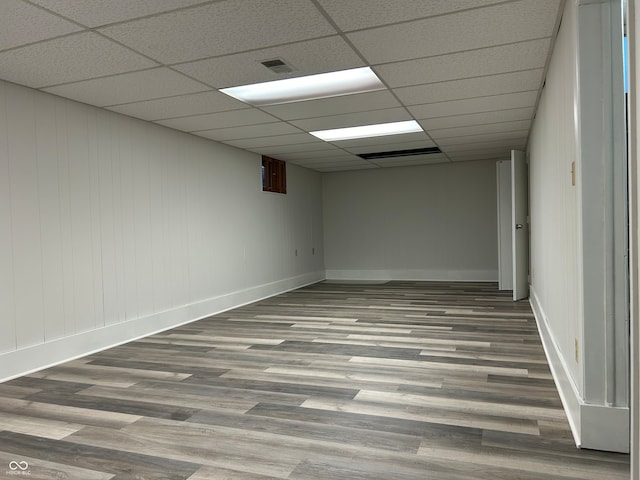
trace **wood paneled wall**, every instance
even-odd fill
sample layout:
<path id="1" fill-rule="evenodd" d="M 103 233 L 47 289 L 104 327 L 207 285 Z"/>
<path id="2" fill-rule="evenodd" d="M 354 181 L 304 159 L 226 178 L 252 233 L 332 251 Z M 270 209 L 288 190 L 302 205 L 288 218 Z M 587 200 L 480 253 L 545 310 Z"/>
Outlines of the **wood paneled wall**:
<path id="1" fill-rule="evenodd" d="M 323 279 L 321 191 L 320 174 L 297 167 L 291 167 L 288 196 L 262 192 L 259 156 L 194 136 L 7 83 L 0 83 L 0 333 L 0 353 L 10 352 L 169 311 L 178 311 L 174 323 L 186 322 L 194 315 L 193 304 L 287 280 L 291 285 L 304 284 L 310 277 Z"/>

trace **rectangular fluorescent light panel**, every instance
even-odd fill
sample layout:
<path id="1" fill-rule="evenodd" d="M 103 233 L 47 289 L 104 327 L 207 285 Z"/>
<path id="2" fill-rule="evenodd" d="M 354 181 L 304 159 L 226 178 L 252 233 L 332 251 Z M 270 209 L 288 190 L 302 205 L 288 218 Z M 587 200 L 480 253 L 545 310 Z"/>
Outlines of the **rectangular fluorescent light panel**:
<path id="1" fill-rule="evenodd" d="M 316 131 L 308 132 L 324 141 L 336 141 L 363 138 L 419 132 L 424 131 L 421 127 L 414 119 L 410 121 L 406 121 L 378 124 L 344 128 Z"/>
<path id="2" fill-rule="evenodd" d="M 352 69 L 279 80 L 221 89 L 221 92 L 254 106 L 262 106 L 287 103 L 381 90 L 385 88 L 379 79 L 369 67 Z"/>

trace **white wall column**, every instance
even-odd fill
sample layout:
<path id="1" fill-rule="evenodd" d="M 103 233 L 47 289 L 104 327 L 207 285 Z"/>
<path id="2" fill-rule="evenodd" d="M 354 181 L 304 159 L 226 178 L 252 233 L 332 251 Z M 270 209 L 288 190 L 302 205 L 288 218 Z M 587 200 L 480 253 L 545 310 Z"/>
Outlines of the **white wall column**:
<path id="1" fill-rule="evenodd" d="M 621 0 L 567 0 L 555 42 L 528 147 L 530 158 L 531 272 L 531 301 L 550 366 L 578 446 L 585 448 L 629 452 L 629 315 L 627 197 L 622 49 Z"/>
<path id="2" fill-rule="evenodd" d="M 628 336 L 627 227 L 626 166 L 624 128 L 624 101 L 622 59 L 622 28 L 620 0 L 577 0 L 577 112 L 578 156 L 577 183 L 579 190 L 579 235 L 578 262 L 581 267 L 580 313 L 583 319 L 581 349 L 576 354 L 582 364 L 583 384 L 580 427 L 581 447 L 628 451 L 628 367 L 629 363 Z"/>

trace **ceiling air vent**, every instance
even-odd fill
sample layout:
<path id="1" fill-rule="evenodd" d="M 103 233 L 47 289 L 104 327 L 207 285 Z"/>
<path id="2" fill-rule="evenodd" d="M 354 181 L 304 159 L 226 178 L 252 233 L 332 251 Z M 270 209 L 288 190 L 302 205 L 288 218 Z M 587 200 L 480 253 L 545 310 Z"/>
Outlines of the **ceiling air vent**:
<path id="1" fill-rule="evenodd" d="M 287 64 L 280 58 L 275 59 L 267 60 L 260 62 L 260 63 L 273 72 L 277 74 L 281 74 L 288 73 L 292 72 L 294 70 L 291 66 Z"/>
<path id="2" fill-rule="evenodd" d="M 397 150 L 380 152 L 359 154 L 358 156 L 366 160 L 377 159 L 381 158 L 404 157 L 420 155 L 432 154 L 441 153 L 441 150 L 437 147 L 427 147 L 429 148 L 424 148 L 401 150 Z"/>

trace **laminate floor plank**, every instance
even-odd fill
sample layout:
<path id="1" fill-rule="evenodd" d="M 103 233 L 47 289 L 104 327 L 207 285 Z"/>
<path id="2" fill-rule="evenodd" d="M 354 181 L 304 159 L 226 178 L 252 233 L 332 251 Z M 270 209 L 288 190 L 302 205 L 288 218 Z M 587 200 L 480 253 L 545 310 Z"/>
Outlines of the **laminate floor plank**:
<path id="1" fill-rule="evenodd" d="M 149 419 L 121 430 L 111 431 L 89 426 L 70 437 L 74 442 L 110 450 L 116 449 L 130 453 L 138 452 L 146 456 L 154 455 L 165 459 L 218 467 L 281 478 L 286 478 L 299 462 L 296 450 L 287 445 L 280 445 L 278 436 L 264 433 L 259 441 L 254 439 L 258 435 L 250 431 L 186 422 L 154 421 L 158 419 Z M 260 444 L 260 440 L 266 438 L 272 444 Z"/>
<path id="2" fill-rule="evenodd" d="M 31 480 L 50 480 L 54 479 L 75 480 L 111 480 L 114 476 L 113 474 L 89 469 L 76 467 L 55 462 L 27 456 L 23 453 L 19 455 L 4 452 L 0 452 L 0 478 L 28 478 Z M 19 467 L 11 462 L 20 463 Z M 20 467 L 25 467 L 24 474 Z M 14 471 L 8 466 L 13 466 Z"/>
<path id="3" fill-rule="evenodd" d="M 72 394 L 92 386 L 91 382 L 81 383 L 48 379 L 40 377 L 28 376 L 24 376 L 10 381 L 3 385 L 12 386 L 17 386 L 29 388 L 33 388 L 34 392 L 22 398 L 26 398 L 40 393 L 47 392 L 55 394 Z"/>
<path id="4" fill-rule="evenodd" d="M 142 380 L 151 379 L 171 379 L 182 380 L 188 377 L 190 374 L 170 372 L 166 372 L 155 370 L 143 370 L 132 368 L 123 368 L 86 363 L 81 365 L 69 364 L 53 367 L 44 371 L 37 372 L 30 375 L 34 378 L 43 378 L 68 382 L 87 381 L 92 384 L 97 385 L 121 387 L 128 387 Z"/>
<path id="5" fill-rule="evenodd" d="M 624 454 L 616 454 L 609 452 L 604 452 L 593 450 L 580 450 L 575 448 L 575 445 L 548 441 L 540 436 L 536 436 L 490 430 L 483 430 L 481 444 L 485 446 L 503 448 L 509 450 L 515 450 L 523 452 L 537 452 L 547 454 L 554 454 L 560 457 L 570 457 L 573 459 L 586 459 L 604 462 L 613 462 L 626 465 L 628 461 L 628 455 Z M 553 449 L 549 447 L 553 444 Z"/>
<path id="6" fill-rule="evenodd" d="M 509 406 L 515 405 L 525 407 L 535 407 L 563 409 L 560 399 L 536 396 L 524 396 L 503 392 L 494 392 L 486 390 L 478 392 L 470 389 L 461 389 L 439 388 L 409 385 L 402 385 L 397 388 L 396 393 L 402 394 L 405 393 L 416 395 L 456 400 L 464 400 L 494 403 L 498 408 L 501 404 Z"/>
<path id="7" fill-rule="evenodd" d="M 627 480 L 629 475 L 628 468 L 624 465 L 613 462 L 594 461 L 587 458 L 576 459 L 572 457 L 529 451 L 525 452 L 500 448 L 483 447 L 478 449 L 469 448 L 465 449 L 434 447 L 426 443 L 420 449 L 418 455 L 441 460 L 446 459 L 451 461 L 460 460 L 476 465 L 480 469 L 490 467 L 510 468 L 533 473 L 539 473 L 564 477 L 579 478 L 585 480 L 601 480 L 605 478 L 609 480 Z"/>
<path id="8" fill-rule="evenodd" d="M 39 388 L 20 387 L 21 386 L 5 383 L 0 385 L 0 399 L 20 399 L 41 391 L 43 390 Z"/>
<path id="9" fill-rule="evenodd" d="M 207 367 L 197 367 L 190 365 L 177 365 L 169 358 L 163 358 L 160 362 L 142 361 L 135 361 L 124 358 L 97 358 L 89 362 L 90 365 L 98 365 L 112 367 L 131 368 L 137 370 L 157 371 L 166 372 L 172 372 L 185 375 L 198 374 L 206 375 L 210 376 L 221 375 L 228 372 L 228 369 L 218 369 Z"/>
<path id="10" fill-rule="evenodd" d="M 342 388 L 351 391 L 360 390 L 365 388 L 380 391 L 396 391 L 399 387 L 395 384 L 386 382 L 377 382 L 373 380 L 357 380 L 354 378 L 347 378 L 339 379 L 337 375 L 326 377 L 314 375 L 314 369 L 310 369 L 305 373 L 301 373 L 296 381 L 310 387 Z M 279 374 L 272 371 L 260 371 L 238 369 L 223 375 L 223 379 L 231 379 L 239 381 L 253 381 L 274 383 L 277 385 L 287 384 L 293 380 L 292 375 L 283 374 Z M 323 392 L 316 392 L 315 395 L 321 394 L 322 396 Z"/>
<path id="11" fill-rule="evenodd" d="M 287 478 L 285 477 L 277 477 L 235 470 L 227 468 L 204 466 L 191 476 L 187 480 L 274 480 L 280 478 Z"/>
<path id="12" fill-rule="evenodd" d="M 101 426 L 111 428 L 120 428 L 142 418 L 141 416 L 113 412 L 101 410 L 99 415 L 96 415 L 96 411 L 92 409 L 73 407 L 73 406 L 39 402 L 29 400 L 0 397 L 0 415 L 4 419 L 5 414 L 18 414 L 34 420 L 39 419 L 51 420 L 82 425 Z"/>
<path id="13" fill-rule="evenodd" d="M 362 414 L 380 416 L 386 418 L 405 420 L 410 420 L 456 426 L 471 427 L 537 435 L 540 433 L 536 420 L 521 418 L 517 416 L 482 414 L 478 412 L 462 411 L 458 409 L 432 407 L 426 408 L 422 406 L 378 403 L 356 402 L 322 399 L 311 399 L 304 402 L 301 406 L 305 408 L 345 412 L 358 415 Z"/>
<path id="14" fill-rule="evenodd" d="M 49 439 L 62 439 L 71 434 L 83 428 L 83 425 L 48 419 L 30 417 L 7 412 L 3 412 L 2 417 L 2 430 L 31 435 L 37 435 Z"/>
<path id="15" fill-rule="evenodd" d="M 242 397 L 241 402 L 225 402 L 221 405 L 217 402 L 203 395 L 199 395 L 187 394 L 182 391 L 170 391 L 165 389 L 164 391 L 144 392 L 145 401 L 156 405 L 160 405 L 171 408 L 185 408 L 190 409 L 190 413 L 196 414 L 198 410 L 217 407 L 243 412 L 254 406 L 257 403 Z M 83 391 L 83 395 L 105 400 L 134 401 L 142 397 L 140 389 L 123 389 L 95 386 Z"/>
<path id="16" fill-rule="evenodd" d="M 366 431 L 393 433 L 423 438 L 434 437 L 440 441 L 451 436 L 455 435 L 466 440 L 472 440 L 480 444 L 482 437 L 482 429 L 472 427 L 397 418 L 384 417 L 379 415 L 355 414 L 348 412 L 323 410 L 306 407 L 292 407 L 273 404 L 260 404 L 245 413 L 254 416 L 295 420 L 304 422 L 311 425 L 319 424 L 324 425 L 332 425 Z M 199 418 L 200 414 L 196 414 L 193 418 Z"/>
<path id="17" fill-rule="evenodd" d="M 63 440 L 53 441 L 41 437 L 0 431 L 0 451 L 10 453 L 18 456 L 23 454 L 34 459 L 41 459 L 50 462 L 111 474 L 125 478 L 125 474 L 131 478 L 143 478 L 151 480 L 179 480 L 188 478 L 201 466 L 178 460 L 169 460 L 165 458 L 126 451 L 119 449 L 109 449 Z M 35 460 L 30 468 L 37 473 L 40 469 L 39 463 Z"/>
<path id="18" fill-rule="evenodd" d="M 91 480 L 270 480 L 277 479 L 300 480 L 623 480 L 629 476 L 629 455 L 576 449 L 544 352 L 528 301 L 512 302 L 509 292 L 499 292 L 493 282 L 350 282 L 326 281 L 288 292 L 0 384 L 0 478 L 16 476 L 8 468 L 28 465 L 29 479 L 61 478 Z"/>
<path id="19" fill-rule="evenodd" d="M 265 375 L 272 375 L 283 380 L 288 378 L 297 377 L 309 383 L 310 379 L 324 379 L 335 384 L 348 381 L 351 386 L 362 384 L 382 386 L 387 384 L 391 385 L 396 389 L 401 385 L 413 385 L 435 387 L 441 387 L 446 379 L 441 375 L 432 376 L 412 374 L 409 372 L 403 373 L 401 377 L 392 377 L 378 369 L 362 369 L 355 373 L 352 367 L 345 367 L 337 363 L 326 363 L 320 364 L 315 362 L 309 366 L 269 367 L 263 371 Z M 238 375 L 238 370 L 228 373 L 228 377 Z"/>
<path id="20" fill-rule="evenodd" d="M 88 409 L 96 411 L 103 411 L 161 418 L 185 419 L 189 417 L 197 411 L 197 409 L 191 409 L 180 406 L 169 406 L 140 400 L 141 396 L 134 400 L 132 399 L 99 398 L 88 395 L 78 394 L 63 394 L 53 395 L 47 392 L 43 392 L 28 397 L 30 400 Z"/>
<path id="21" fill-rule="evenodd" d="M 190 418 L 188 422 L 242 429 L 249 431 L 268 432 L 275 435 L 311 440 L 315 440 L 369 448 L 375 448 L 390 451 L 416 453 L 420 445 L 421 436 L 407 433 L 386 432 L 369 429 L 359 429 L 352 426 L 347 427 L 338 425 L 315 423 L 294 419 L 282 419 L 273 417 L 252 415 L 242 415 L 217 411 L 201 411 Z"/>

